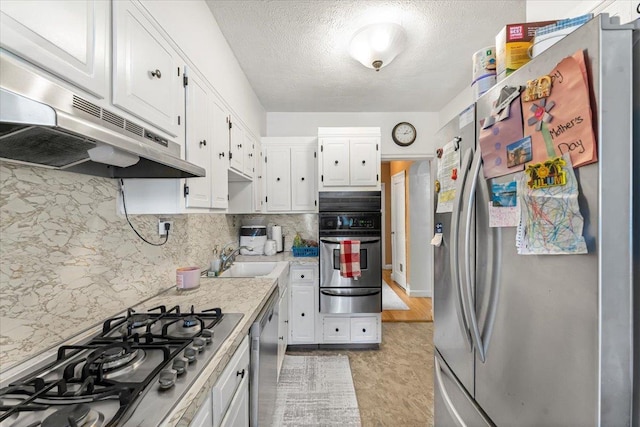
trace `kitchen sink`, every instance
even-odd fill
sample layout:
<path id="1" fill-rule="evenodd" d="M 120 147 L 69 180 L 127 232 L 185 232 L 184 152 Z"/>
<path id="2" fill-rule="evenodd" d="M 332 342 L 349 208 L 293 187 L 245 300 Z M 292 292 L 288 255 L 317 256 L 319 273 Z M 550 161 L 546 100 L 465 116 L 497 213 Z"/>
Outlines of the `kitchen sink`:
<path id="1" fill-rule="evenodd" d="M 233 277 L 252 277 L 267 276 L 278 266 L 278 262 L 234 262 L 228 269 L 221 273 L 218 277 L 226 278 Z"/>

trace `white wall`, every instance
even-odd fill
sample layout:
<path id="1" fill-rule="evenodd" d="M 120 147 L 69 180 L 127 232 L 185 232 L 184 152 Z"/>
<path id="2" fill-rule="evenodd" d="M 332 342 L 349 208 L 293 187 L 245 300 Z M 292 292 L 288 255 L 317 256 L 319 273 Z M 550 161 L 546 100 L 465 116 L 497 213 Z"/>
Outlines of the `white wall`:
<path id="1" fill-rule="evenodd" d="M 141 2 L 192 62 L 196 64 L 198 69 L 210 82 L 238 116 L 256 137 L 264 135 L 266 131 L 266 122 L 265 111 L 251 86 L 207 5 L 203 0 L 142 0 Z"/>
<path id="2" fill-rule="evenodd" d="M 448 123 L 450 120 L 457 116 L 473 103 L 475 102 L 473 92 L 470 85 L 468 86 L 450 101 L 439 113 L 439 127 L 441 127 Z"/>
<path id="3" fill-rule="evenodd" d="M 381 139 L 382 145 L 381 152 L 383 159 L 402 159 L 432 157 L 435 151 L 433 136 L 439 127 L 439 113 L 416 112 L 300 112 L 267 112 L 267 136 L 317 136 L 317 127 L 372 126 L 381 127 Z M 396 145 L 391 138 L 391 131 L 396 124 L 404 121 L 409 122 L 415 126 L 417 131 L 417 138 L 415 143 L 408 147 L 401 147 Z"/>

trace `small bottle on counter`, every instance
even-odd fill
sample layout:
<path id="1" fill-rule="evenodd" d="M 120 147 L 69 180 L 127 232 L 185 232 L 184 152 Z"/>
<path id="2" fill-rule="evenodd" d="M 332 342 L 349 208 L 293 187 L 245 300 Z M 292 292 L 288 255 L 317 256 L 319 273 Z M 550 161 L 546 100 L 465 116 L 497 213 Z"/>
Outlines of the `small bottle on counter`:
<path id="1" fill-rule="evenodd" d="M 210 272 L 214 274 L 213 275 L 217 276 L 219 272 L 221 265 L 220 255 L 218 250 L 218 246 L 217 244 L 214 248 L 213 253 L 213 257 L 210 264 Z"/>

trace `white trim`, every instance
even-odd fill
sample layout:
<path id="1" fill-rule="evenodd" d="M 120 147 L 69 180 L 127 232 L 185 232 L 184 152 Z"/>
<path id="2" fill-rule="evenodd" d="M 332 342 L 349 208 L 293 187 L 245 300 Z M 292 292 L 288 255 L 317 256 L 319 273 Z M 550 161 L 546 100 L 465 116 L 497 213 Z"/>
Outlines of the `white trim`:
<path id="1" fill-rule="evenodd" d="M 383 269 L 390 270 L 392 269 L 392 264 L 384 264 L 383 267 Z"/>
<path id="2" fill-rule="evenodd" d="M 399 154 L 381 154 L 381 162 L 392 161 L 405 161 L 409 160 L 413 161 L 422 160 L 431 160 L 435 158 L 435 153 L 423 154 L 403 154 L 397 153 Z"/>
<path id="3" fill-rule="evenodd" d="M 382 237 L 381 235 L 382 247 L 382 260 L 381 264 L 385 265 L 384 264 L 386 257 L 386 240 L 385 225 L 386 221 L 385 194 L 385 183 L 381 181 L 381 229 Z"/>
<path id="4" fill-rule="evenodd" d="M 424 290 L 419 290 L 421 291 L 407 291 L 407 295 L 411 297 L 432 297 L 432 295 L 430 295 L 428 291 Z"/>
<path id="5" fill-rule="evenodd" d="M 404 259 L 401 260 L 405 271 L 400 272 L 393 268 L 392 269 L 392 277 L 394 281 L 404 289 L 406 290 L 408 277 L 407 264 L 406 231 L 406 172 L 403 170 L 391 176 L 391 186 L 392 204 L 391 209 L 392 215 L 391 219 L 393 225 L 399 219 L 403 225 L 404 232 L 405 234 L 400 238 L 404 245 Z M 395 220 L 393 216 L 395 202 L 395 198 L 398 197 L 398 192 L 394 190 L 395 184 L 397 183 L 402 185 L 402 198 L 404 201 L 402 208 L 402 215 L 399 215 Z M 396 263 L 398 251 L 396 247 L 395 251 L 393 242 L 397 239 L 397 235 L 396 238 L 392 237 L 392 264 Z M 392 226 L 393 231 L 395 227 Z"/>

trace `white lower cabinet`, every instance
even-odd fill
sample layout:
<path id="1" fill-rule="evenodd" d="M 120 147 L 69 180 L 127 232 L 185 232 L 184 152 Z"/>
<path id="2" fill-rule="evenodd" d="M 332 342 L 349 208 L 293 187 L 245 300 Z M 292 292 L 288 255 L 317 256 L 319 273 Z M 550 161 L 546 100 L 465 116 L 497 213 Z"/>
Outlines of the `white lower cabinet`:
<path id="1" fill-rule="evenodd" d="M 235 395 L 232 400 L 226 413 L 220 424 L 221 427 L 245 427 L 249 426 L 249 395 L 248 390 L 249 380 L 248 375 L 245 375 L 241 382 Z"/>
<path id="2" fill-rule="evenodd" d="M 288 344 L 316 344 L 315 322 L 318 311 L 318 277 L 317 266 L 307 265 L 292 265 L 290 271 L 290 291 L 289 328 L 290 339 Z"/>
<path id="3" fill-rule="evenodd" d="M 211 394 L 208 394 L 204 402 L 203 402 L 189 426 L 192 427 L 212 427 L 213 423 L 212 399 Z"/>
<path id="4" fill-rule="evenodd" d="M 320 342 L 322 344 L 342 344 L 346 343 L 353 344 L 375 344 L 381 342 L 381 315 L 372 315 L 366 314 L 362 315 L 352 314 L 350 315 L 319 315 L 322 319 L 322 336 Z"/>
<path id="5" fill-rule="evenodd" d="M 236 404 L 241 403 L 242 399 L 248 403 L 249 394 L 248 385 L 250 360 L 249 343 L 249 338 L 247 335 L 241 344 L 214 386 L 212 391 L 213 405 L 213 427 L 222 426 L 227 413 L 232 409 L 232 404 L 236 398 Z M 239 413 L 230 418 L 240 419 L 244 416 L 248 422 L 249 416 L 249 408 L 247 403 L 244 409 L 246 413 L 242 413 L 242 408 L 233 408 L 233 410 Z M 237 424 L 226 424 L 229 425 L 239 425 Z"/>
<path id="6" fill-rule="evenodd" d="M 289 340 L 289 287 L 285 285 L 280 287 L 280 297 L 278 305 L 278 339 L 277 362 L 277 375 L 278 381 Z"/>

